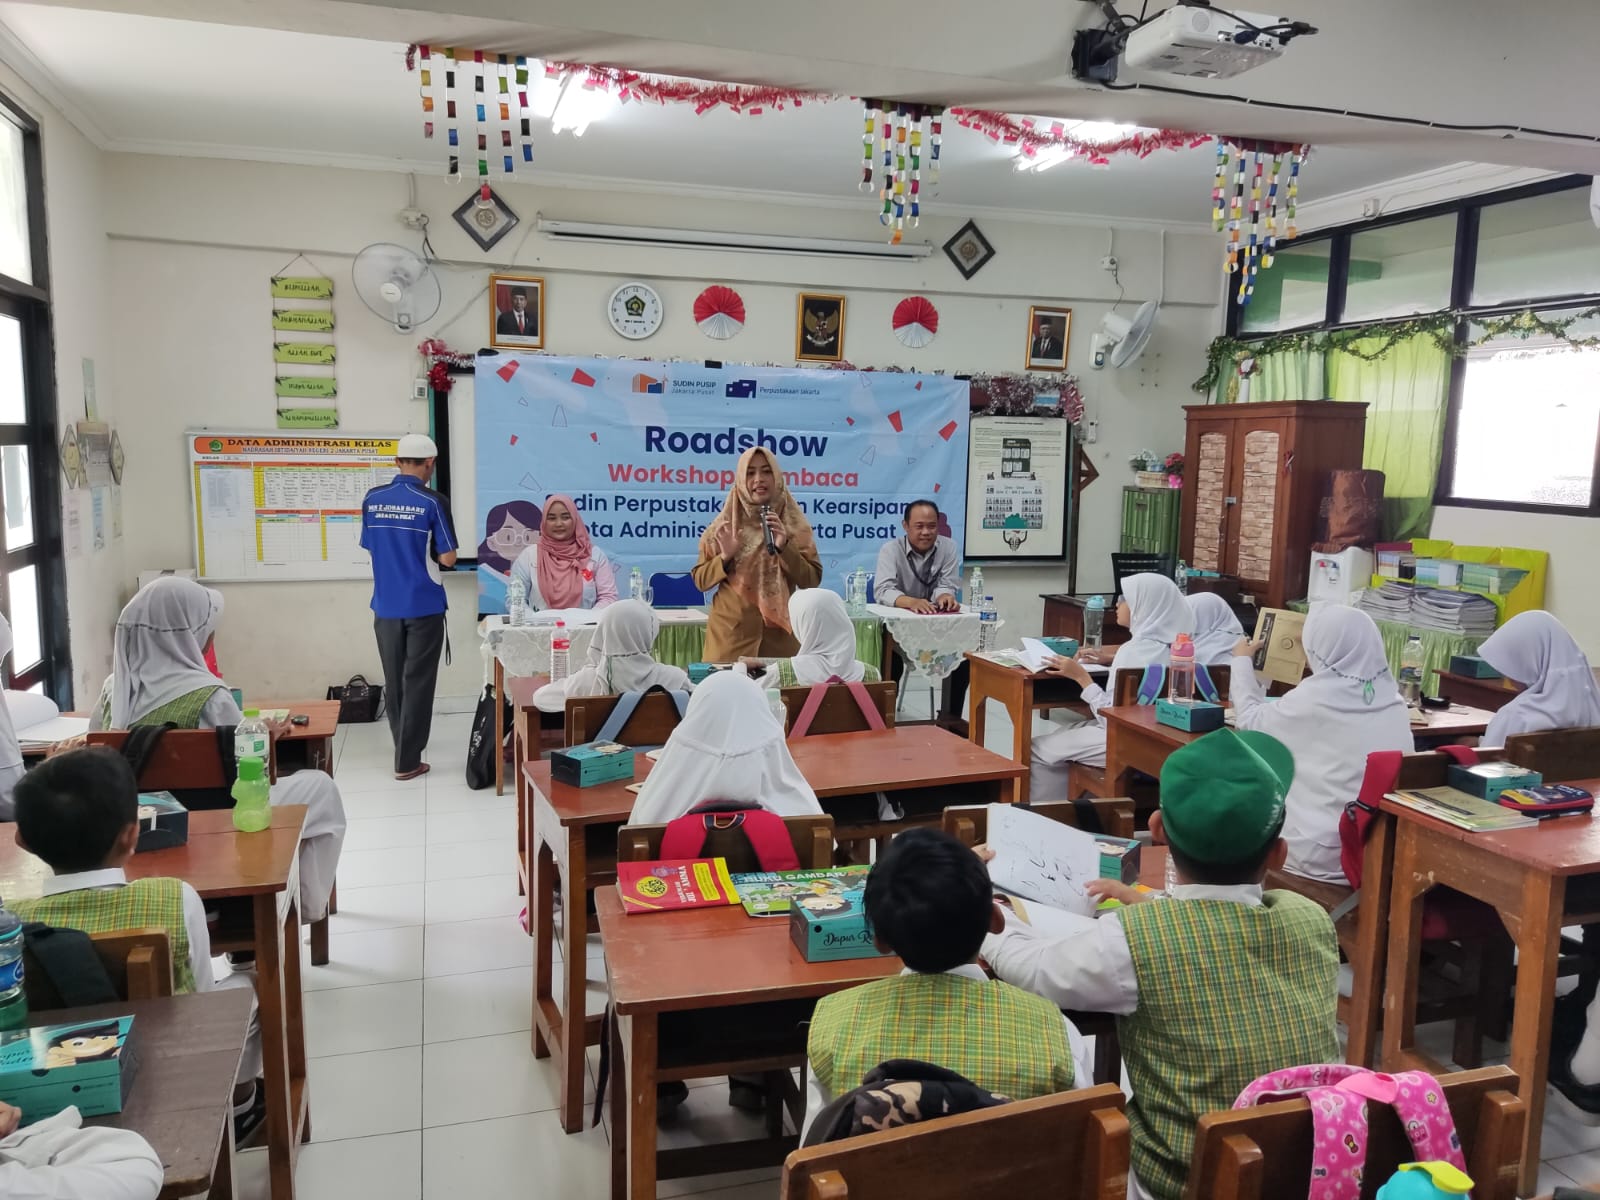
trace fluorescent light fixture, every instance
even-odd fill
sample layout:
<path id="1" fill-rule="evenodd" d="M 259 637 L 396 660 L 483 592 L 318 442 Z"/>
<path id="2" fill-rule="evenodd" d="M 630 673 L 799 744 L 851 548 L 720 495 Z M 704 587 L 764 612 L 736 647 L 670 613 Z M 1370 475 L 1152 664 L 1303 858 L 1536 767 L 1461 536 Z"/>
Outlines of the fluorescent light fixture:
<path id="1" fill-rule="evenodd" d="M 893 245 L 886 242 L 634 226 L 548 219 L 541 216 L 536 220 L 538 230 L 554 240 L 629 245 L 843 258 L 862 258 L 886 260 L 912 260 L 928 257 L 933 247 L 928 243 L 904 243 Z"/>
<path id="2" fill-rule="evenodd" d="M 598 87 L 586 87 L 575 78 L 569 78 L 552 116 L 552 129 L 556 134 L 569 129 L 575 137 L 581 137 L 591 122 L 603 115 L 616 104 L 614 97 L 605 89 Z"/>
<path id="3" fill-rule="evenodd" d="M 532 91 L 529 106 L 535 116 L 548 120 L 553 116 L 563 91 L 563 81 L 559 78 L 550 76 L 544 73 L 543 64 L 538 64 L 538 78 Z"/>

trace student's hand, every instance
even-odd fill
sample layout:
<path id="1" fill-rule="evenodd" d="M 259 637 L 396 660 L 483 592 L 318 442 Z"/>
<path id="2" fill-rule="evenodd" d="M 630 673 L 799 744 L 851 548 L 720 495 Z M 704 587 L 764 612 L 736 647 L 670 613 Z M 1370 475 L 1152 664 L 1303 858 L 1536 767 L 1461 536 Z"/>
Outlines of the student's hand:
<path id="1" fill-rule="evenodd" d="M 939 597 L 934 603 L 934 607 L 940 612 L 944 613 L 959 612 L 960 604 L 954 596 L 947 593 Z"/>
<path id="2" fill-rule="evenodd" d="M 1082 663 L 1099 664 L 1108 662 L 1115 654 L 1115 648 L 1103 646 L 1099 648 L 1081 648 L 1076 658 Z"/>
<path id="3" fill-rule="evenodd" d="M 1085 893 L 1096 901 L 1115 900 L 1125 905 L 1149 901 L 1154 897 L 1154 893 L 1141 892 L 1119 881 L 1104 879 L 1094 879 L 1085 884 Z"/>
<path id="4" fill-rule="evenodd" d="M 1264 645 L 1264 641 L 1252 641 L 1247 638 L 1241 638 L 1235 644 L 1232 651 L 1234 657 L 1251 658 Z"/>
<path id="5" fill-rule="evenodd" d="M 983 863 L 987 864 L 993 861 L 997 854 L 985 844 L 978 844 L 972 848 L 974 853 Z"/>
<path id="6" fill-rule="evenodd" d="M 746 668 L 747 672 L 765 671 L 769 665 L 767 661 L 759 657 L 747 656 L 742 656 L 736 661 L 742 666 Z"/>
<path id="7" fill-rule="evenodd" d="M 292 724 L 286 719 L 262 719 L 267 728 L 270 739 L 275 743 L 289 734 L 292 730 Z"/>
<path id="8" fill-rule="evenodd" d="M 937 609 L 934 604 L 925 599 L 906 596 L 901 596 L 896 599 L 896 606 L 914 613 L 925 615 L 934 613 Z"/>
<path id="9" fill-rule="evenodd" d="M 0 1137 L 8 1136 L 16 1130 L 20 1124 L 22 1113 L 20 1109 L 0 1100 Z"/>
<path id="10" fill-rule="evenodd" d="M 766 526 L 771 532 L 773 544 L 781 551 L 787 542 L 787 534 L 777 513 L 769 508 L 764 517 Z"/>
<path id="11" fill-rule="evenodd" d="M 1091 676 L 1083 664 L 1074 658 L 1057 656 L 1046 662 L 1041 673 L 1067 679 L 1076 683 L 1081 687 L 1088 687 L 1092 682 Z"/>
<path id="12" fill-rule="evenodd" d="M 726 564 L 731 564 L 736 557 L 739 549 L 739 540 L 731 524 L 724 521 L 718 526 L 715 537 L 718 554 Z"/>
<path id="13" fill-rule="evenodd" d="M 46 753 L 46 758 L 52 758 L 58 755 L 86 747 L 88 744 L 86 735 L 79 734 L 62 740 L 52 745 Z"/>

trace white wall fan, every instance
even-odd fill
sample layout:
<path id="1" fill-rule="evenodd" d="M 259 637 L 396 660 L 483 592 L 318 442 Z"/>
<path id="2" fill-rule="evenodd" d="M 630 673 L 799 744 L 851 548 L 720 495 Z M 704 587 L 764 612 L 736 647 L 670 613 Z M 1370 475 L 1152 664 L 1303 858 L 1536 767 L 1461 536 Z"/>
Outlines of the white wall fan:
<path id="1" fill-rule="evenodd" d="M 366 247 L 356 255 L 352 269 L 353 283 L 359 296 L 371 311 L 391 324 L 398 333 L 408 333 L 434 316 L 440 308 L 442 297 L 439 281 L 427 261 L 415 251 L 393 243 L 376 243 Z"/>

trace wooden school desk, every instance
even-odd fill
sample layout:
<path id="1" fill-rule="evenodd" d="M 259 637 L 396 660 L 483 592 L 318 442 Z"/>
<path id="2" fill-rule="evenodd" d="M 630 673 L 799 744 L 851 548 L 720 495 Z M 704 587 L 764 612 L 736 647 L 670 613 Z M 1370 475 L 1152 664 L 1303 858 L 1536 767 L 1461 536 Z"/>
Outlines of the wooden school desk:
<path id="1" fill-rule="evenodd" d="M 1043 637 L 1070 637 L 1083 642 L 1084 609 L 1092 594 L 1040 594 L 1044 604 L 1042 624 Z M 1132 631 L 1119 624 L 1116 618 L 1116 595 L 1112 593 L 1101 593 L 1105 604 L 1102 626 L 1102 644 L 1113 648 L 1130 640 Z"/>
<path id="2" fill-rule="evenodd" d="M 749 917 L 740 906 L 637 916 L 625 915 L 614 887 L 596 891 L 596 916 L 606 947 L 606 967 L 614 1017 L 611 1045 L 612 1199 L 655 1200 L 657 1180 L 778 1164 L 798 1142 L 794 1135 L 657 1153 L 656 1084 L 730 1073 L 787 1070 L 804 1064 L 806 1033 L 803 1021 L 818 998 L 900 972 L 897 956 L 808 964 L 791 944 L 787 919 Z M 697 1016 L 699 1025 L 722 1029 L 722 1036 L 708 1039 L 713 1048 L 697 1053 L 676 1031 Z"/>
<path id="3" fill-rule="evenodd" d="M 337 732 L 340 704 L 338 700 L 300 700 L 283 702 L 260 702 L 261 709 L 284 709 L 293 715 L 306 715 L 309 719 L 305 726 L 290 725 L 288 731 L 277 740 L 275 751 L 280 775 L 300 769 L 320 770 L 331 774 L 334 769 L 334 740 Z"/>
<path id="4" fill-rule="evenodd" d="M 1059 677 L 1029 672 L 1025 667 L 1005 665 L 973 653 L 966 656 L 971 668 L 969 691 L 970 712 L 969 739 L 977 746 L 985 745 L 987 701 L 994 700 L 1005 708 L 1012 724 L 1012 760 L 1026 768 L 1031 765 L 1032 720 L 1034 710 L 1068 708 L 1087 713 L 1087 707 L 1081 700 L 1081 689 L 1075 682 Z M 1029 773 L 1024 769 L 1014 784 L 1012 800 L 1024 804 L 1029 799 Z M 1090 663 L 1089 671 L 1103 687 L 1109 672 L 1109 666 Z"/>
<path id="5" fill-rule="evenodd" d="M 524 765 L 529 811 L 519 822 L 531 837 L 518 846 L 519 869 L 529 876 L 529 927 L 535 941 L 532 1007 L 532 1044 L 537 1057 L 553 1055 L 562 1081 L 560 1110 L 563 1127 L 571 1133 L 583 1128 L 584 1046 L 599 1041 L 599 1020 L 585 1018 L 585 979 L 572 965 L 585 962 L 586 891 L 615 881 L 617 830 L 628 821 L 636 798 L 624 780 L 582 789 L 551 782 L 549 761 L 534 761 Z M 1013 781 L 1027 769 L 937 727 L 923 725 L 864 732 L 810 736 L 788 743 L 796 764 L 828 811 L 831 801 L 877 791 L 923 793 L 940 807 L 922 820 L 910 816 L 904 824 L 937 823 L 945 806 L 1007 801 Z M 560 1003 L 553 994 L 555 873 L 560 874 L 563 954 L 569 966 Z M 643 779 L 653 764 L 640 753 L 634 781 Z"/>
<path id="6" fill-rule="evenodd" d="M 233 828 L 231 810 L 195 811 L 189 815 L 189 840 L 184 847 L 136 854 L 126 866 L 128 879 L 173 876 L 188 882 L 208 904 L 220 908 L 223 914 L 212 934 L 212 952 L 253 951 L 256 956 L 257 991 L 266 1089 L 270 1194 L 274 1200 L 293 1200 L 294 1162 L 300 1142 L 311 1137 L 303 1028 L 297 855 L 306 806 L 284 806 L 271 809 L 272 825 L 259 833 L 243 834 Z M 41 895 L 43 881 L 51 874 L 43 862 L 15 845 L 14 825 L 0 833 L 0 896 L 32 898 Z"/>
<path id="7" fill-rule="evenodd" d="M 69 1024 L 132 1015 L 140 1066 L 121 1113 L 84 1119 L 87 1126 L 104 1126 L 134 1131 L 150 1143 L 162 1162 L 165 1174 L 158 1200 L 169 1200 L 209 1192 L 215 1197 L 232 1196 L 232 1092 L 247 1035 L 251 1008 L 251 992 L 236 988 L 212 992 L 30 1013 L 29 1025 Z"/>
<path id="8" fill-rule="evenodd" d="M 1545 820 L 1533 828 L 1474 835 L 1385 799 L 1367 845 L 1380 835 L 1392 839 L 1393 865 L 1388 896 L 1388 955 L 1383 1003 L 1382 1069 L 1388 1071 L 1417 1067 L 1437 1073 L 1440 1068 L 1415 1049 L 1415 1014 L 1424 894 L 1433 885 L 1449 886 L 1496 909 L 1516 945 L 1515 1004 L 1508 1064 L 1520 1080 L 1518 1092 L 1528 1107 L 1528 1131 L 1523 1156 L 1519 1194 L 1534 1194 L 1539 1165 L 1561 927 L 1600 921 L 1600 825 L 1589 815 Z M 1600 790 L 1600 779 L 1571 781 L 1590 792 Z"/>

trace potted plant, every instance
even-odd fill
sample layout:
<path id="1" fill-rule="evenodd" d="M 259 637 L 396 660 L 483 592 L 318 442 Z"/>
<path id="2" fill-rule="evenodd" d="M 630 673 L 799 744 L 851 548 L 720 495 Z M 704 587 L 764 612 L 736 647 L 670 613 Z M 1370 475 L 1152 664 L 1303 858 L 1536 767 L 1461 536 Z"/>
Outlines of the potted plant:
<path id="1" fill-rule="evenodd" d="M 1173 452 L 1166 457 L 1163 466 L 1167 476 L 1167 483 L 1170 488 L 1181 488 L 1184 465 L 1184 457 L 1182 452 Z"/>
<path id="2" fill-rule="evenodd" d="M 1145 449 L 1137 452 L 1129 458 L 1130 466 L 1136 473 L 1136 486 L 1143 488 L 1166 488 L 1165 476 L 1162 469 L 1163 459 L 1152 451 Z"/>

